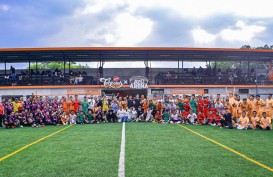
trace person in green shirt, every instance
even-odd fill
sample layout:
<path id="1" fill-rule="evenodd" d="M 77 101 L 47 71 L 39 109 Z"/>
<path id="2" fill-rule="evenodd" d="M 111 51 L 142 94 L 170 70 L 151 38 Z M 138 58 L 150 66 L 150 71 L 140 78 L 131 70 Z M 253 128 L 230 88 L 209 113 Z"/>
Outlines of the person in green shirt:
<path id="1" fill-rule="evenodd" d="M 176 104 L 179 109 L 179 113 L 182 113 L 183 109 L 183 107 L 184 103 L 182 102 L 180 98 L 179 99 L 177 104 Z"/>
<path id="2" fill-rule="evenodd" d="M 83 111 L 80 111 L 77 116 L 77 124 L 84 124 L 85 115 L 84 115 Z"/>
<path id="3" fill-rule="evenodd" d="M 162 116 L 164 121 L 164 123 L 169 123 L 170 115 L 170 113 L 166 110 L 164 110 L 164 112 Z"/>
<path id="4" fill-rule="evenodd" d="M 88 105 L 89 107 L 88 101 L 86 96 L 85 96 L 83 101 L 82 104 L 82 112 L 83 110 L 84 114 L 87 114 L 88 110 Z"/>
<path id="5" fill-rule="evenodd" d="M 86 116 L 87 118 L 86 122 L 89 124 L 92 124 L 93 122 L 93 115 L 91 110 L 89 110 Z"/>

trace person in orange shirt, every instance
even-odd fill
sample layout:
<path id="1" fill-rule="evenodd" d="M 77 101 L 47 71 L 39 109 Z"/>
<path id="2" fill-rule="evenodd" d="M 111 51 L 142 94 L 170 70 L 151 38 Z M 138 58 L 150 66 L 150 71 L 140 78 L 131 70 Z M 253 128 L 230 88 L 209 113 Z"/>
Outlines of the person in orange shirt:
<path id="1" fill-rule="evenodd" d="M 72 110 L 75 114 L 74 109 L 74 101 L 72 96 L 70 96 L 70 98 L 68 102 L 69 106 L 69 111 L 71 112 Z"/>
<path id="2" fill-rule="evenodd" d="M 225 105 L 225 109 L 228 109 L 231 113 L 232 111 L 232 106 L 229 101 L 229 99 L 226 99 Z"/>
<path id="3" fill-rule="evenodd" d="M 268 117 L 273 118 L 272 116 L 273 116 L 272 114 L 273 110 L 273 103 L 272 94 L 269 94 L 267 99 L 266 102 L 266 112 Z"/>
<path id="4" fill-rule="evenodd" d="M 242 113 L 243 110 L 247 112 L 247 117 L 250 117 L 250 112 L 252 108 L 252 105 L 248 103 L 246 97 L 245 99 L 244 97 L 243 102 L 242 101 L 239 105 L 239 109 Z"/>
<path id="5" fill-rule="evenodd" d="M 250 120 L 250 123 L 249 128 L 254 129 L 256 129 L 260 123 L 260 119 L 257 115 L 257 112 L 255 111 L 253 111 L 252 115 L 253 115 Z"/>
<path id="6" fill-rule="evenodd" d="M 159 101 L 156 105 L 156 111 L 160 111 L 158 112 L 162 113 L 163 107 L 163 105 L 161 101 Z"/>
<path id="7" fill-rule="evenodd" d="M 23 97 L 20 97 L 19 101 L 18 102 L 18 111 L 21 113 L 23 110 L 24 104 Z"/>
<path id="8" fill-rule="evenodd" d="M 243 110 L 242 115 L 239 119 L 237 129 L 243 130 L 247 130 L 249 121 L 249 119 L 246 115 L 246 112 L 244 111 Z"/>
<path id="9" fill-rule="evenodd" d="M 235 95 L 236 99 L 234 99 L 234 100 L 232 104 L 232 112 L 233 118 L 234 118 L 236 122 L 238 122 L 238 118 L 239 118 L 238 114 L 238 110 L 239 100 L 237 98 L 238 97 L 236 94 L 236 97 Z"/>
<path id="10" fill-rule="evenodd" d="M 271 119 L 269 116 L 268 118 L 265 111 L 264 113 L 263 111 L 261 120 L 260 125 L 261 129 L 266 130 L 271 130 L 272 128 Z"/>
<path id="11" fill-rule="evenodd" d="M 144 113 L 146 113 L 149 106 L 149 104 L 147 100 L 146 99 L 143 103 L 142 108 L 144 111 Z"/>
<path id="12" fill-rule="evenodd" d="M 255 109 L 252 109 L 256 111 L 258 116 L 261 117 L 263 112 L 265 112 L 265 105 L 266 105 L 263 99 L 260 98 L 260 95 L 256 95 L 256 100 L 254 102 L 254 106 L 253 104 L 254 108 Z"/>
<path id="13" fill-rule="evenodd" d="M 253 111 L 258 111 L 253 109 L 254 105 L 254 95 L 249 95 L 248 100 L 247 98 L 247 103 L 251 105 L 251 109 L 249 110 L 250 112 L 250 116 L 254 116 L 252 115 Z"/>

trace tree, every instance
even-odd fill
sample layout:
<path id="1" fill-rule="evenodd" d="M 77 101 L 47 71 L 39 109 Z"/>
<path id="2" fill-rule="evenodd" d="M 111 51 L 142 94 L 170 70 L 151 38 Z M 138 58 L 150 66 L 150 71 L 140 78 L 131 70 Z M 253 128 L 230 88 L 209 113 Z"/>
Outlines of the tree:
<path id="1" fill-rule="evenodd" d="M 64 67 L 64 66 L 63 62 L 38 62 L 37 65 L 37 69 L 52 69 L 50 70 L 58 68 L 59 69 L 63 69 Z M 78 64 L 75 62 L 70 62 L 70 67 L 71 69 L 84 68 L 90 68 L 87 64 L 85 65 Z M 36 63 L 30 65 L 30 69 L 36 69 Z M 69 64 L 67 62 L 65 65 L 65 68 L 69 68 Z"/>

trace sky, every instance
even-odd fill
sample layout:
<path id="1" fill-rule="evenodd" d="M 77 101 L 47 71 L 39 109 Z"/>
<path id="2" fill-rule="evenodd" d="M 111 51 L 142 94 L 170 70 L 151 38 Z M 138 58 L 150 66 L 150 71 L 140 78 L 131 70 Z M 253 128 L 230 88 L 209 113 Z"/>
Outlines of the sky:
<path id="1" fill-rule="evenodd" d="M 0 48 L 35 47 L 78 47 L 82 46 L 89 47 L 96 46 L 129 47 L 218 47 L 239 48 L 243 45 L 248 44 L 254 47 L 263 46 L 266 44 L 272 45 L 273 33 L 273 13 L 271 0 L 261 0 L 257 1 L 243 0 L 150 0 L 23 0 L 0 0 Z"/>

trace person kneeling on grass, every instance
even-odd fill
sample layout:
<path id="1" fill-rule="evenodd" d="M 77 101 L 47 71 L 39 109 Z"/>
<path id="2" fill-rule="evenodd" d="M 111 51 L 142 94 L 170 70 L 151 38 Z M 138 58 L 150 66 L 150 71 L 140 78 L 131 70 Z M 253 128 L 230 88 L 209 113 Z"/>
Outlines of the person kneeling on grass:
<path id="1" fill-rule="evenodd" d="M 206 116 L 201 112 L 203 111 L 198 111 L 197 118 L 197 122 L 200 126 L 201 125 L 205 124 L 205 120 Z"/>
<path id="2" fill-rule="evenodd" d="M 114 122 L 112 123 L 116 122 L 116 115 L 114 110 L 110 104 L 109 108 L 106 113 L 107 121 L 110 122 Z"/>
<path id="3" fill-rule="evenodd" d="M 69 120 L 70 124 L 76 124 L 76 118 L 77 116 L 73 110 L 72 110 L 69 116 Z"/>
<path id="4" fill-rule="evenodd" d="M 163 123 L 164 122 L 162 118 L 162 115 L 159 110 L 157 110 L 155 116 L 154 121 L 159 123 Z"/>
<path id="5" fill-rule="evenodd" d="M 249 122 L 249 118 L 247 117 L 246 116 L 246 112 L 244 111 L 243 110 L 242 115 L 239 119 L 237 129 L 243 130 L 247 130 Z"/>
<path id="6" fill-rule="evenodd" d="M 233 118 L 231 113 L 229 109 L 229 108 L 226 107 L 222 116 L 221 117 L 220 124 L 221 124 L 220 128 L 222 128 L 226 126 L 231 129 L 233 129 L 232 118 Z"/>
<path id="7" fill-rule="evenodd" d="M 88 110 L 88 112 L 86 116 L 86 123 L 88 124 L 92 124 L 94 122 L 93 117 L 92 111 L 90 110 Z"/>
<path id="8" fill-rule="evenodd" d="M 179 115 L 176 110 L 174 110 L 171 115 L 170 123 L 173 124 L 177 124 L 181 123 L 181 119 Z"/>
<path id="9" fill-rule="evenodd" d="M 16 126 L 16 124 L 13 115 L 12 117 L 13 111 L 10 116 L 9 114 L 4 120 L 5 129 L 6 128 L 15 128 Z"/>
<path id="10" fill-rule="evenodd" d="M 194 113 L 192 109 L 191 110 L 190 108 L 189 113 L 186 119 L 186 124 L 195 124 L 197 120 L 197 117 L 195 113 Z"/>
<path id="11" fill-rule="evenodd" d="M 63 112 L 60 116 L 62 124 L 65 125 L 69 124 L 68 123 L 67 116 L 66 112 Z"/>
<path id="12" fill-rule="evenodd" d="M 118 123 L 119 122 L 124 122 L 126 119 L 126 114 L 125 109 L 124 111 L 122 107 L 121 106 L 117 112 Z"/>
<path id="13" fill-rule="evenodd" d="M 144 117 L 145 117 L 145 121 L 148 122 L 153 121 L 152 109 L 151 111 L 150 108 L 147 108 L 147 110 Z"/>
<path id="14" fill-rule="evenodd" d="M 169 123 L 170 119 L 170 114 L 168 110 L 164 110 L 164 112 L 162 116 L 164 121 L 164 123 Z"/>
<path id="15" fill-rule="evenodd" d="M 209 125 L 216 125 L 216 121 L 214 120 L 216 120 L 216 116 L 211 109 L 208 114 L 206 119 L 206 123 L 204 124 Z"/>
<path id="16" fill-rule="evenodd" d="M 260 125 L 260 117 L 257 116 L 257 112 L 255 111 L 253 111 L 252 115 L 253 115 L 250 120 L 250 123 L 249 128 L 251 129 L 255 129 L 260 128 L 259 123 Z"/>
<path id="17" fill-rule="evenodd" d="M 260 126 L 262 129 L 263 130 L 271 130 L 272 128 L 271 119 L 269 116 L 268 118 L 266 112 L 263 112 L 262 115 Z"/>
<path id="18" fill-rule="evenodd" d="M 79 124 L 84 124 L 85 116 L 83 112 L 84 111 L 80 111 L 77 116 L 77 120 L 76 123 Z"/>

